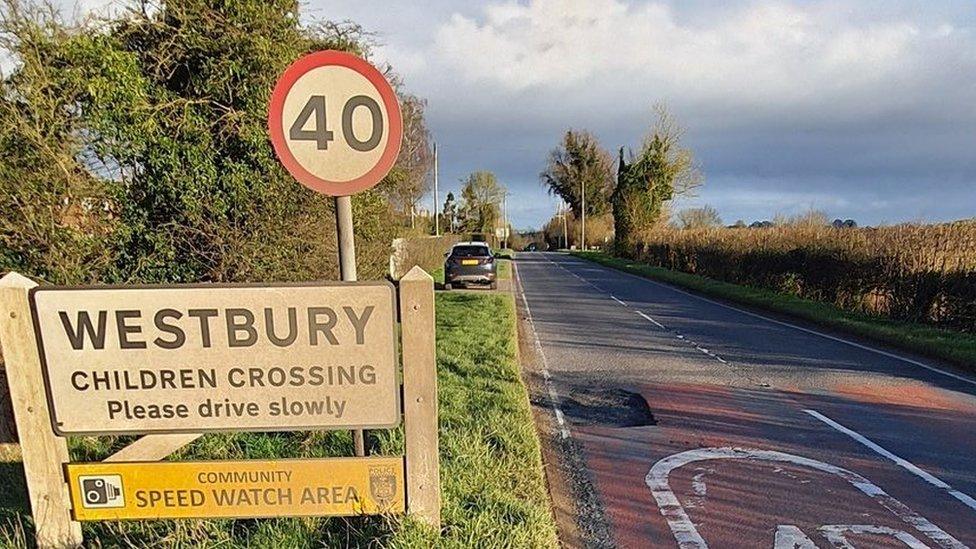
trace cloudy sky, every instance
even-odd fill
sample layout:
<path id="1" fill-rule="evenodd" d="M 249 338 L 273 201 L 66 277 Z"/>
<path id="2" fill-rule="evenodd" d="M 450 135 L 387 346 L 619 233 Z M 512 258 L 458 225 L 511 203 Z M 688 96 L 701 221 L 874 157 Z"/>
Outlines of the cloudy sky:
<path id="1" fill-rule="evenodd" d="M 389 61 L 403 75 L 410 90 L 429 99 L 429 121 L 440 147 L 443 186 L 456 189 L 458 178 L 475 169 L 491 169 L 510 189 L 512 218 L 517 227 L 539 226 L 551 215 L 556 203 L 537 182 L 547 152 L 568 127 L 592 130 L 607 148 L 637 147 L 652 121 L 651 106 L 665 100 L 687 129 L 687 141 L 702 163 L 707 183 L 688 204 L 713 204 L 727 221 L 760 219 L 814 208 L 869 224 L 915 220 L 937 221 L 976 216 L 976 3 L 969 1 L 752 1 L 740 2 L 604 0 L 453 1 L 401 2 L 353 0 L 313 0 L 306 5 L 306 17 L 354 19 L 379 34 L 378 60 Z"/>
<path id="2" fill-rule="evenodd" d="M 379 35 L 375 61 L 389 61 L 404 78 L 409 90 L 429 100 L 429 122 L 440 148 L 442 189 L 457 190 L 459 178 L 476 169 L 493 170 L 511 191 L 510 208 L 513 223 L 520 228 L 540 226 L 553 212 L 557 203 L 537 181 L 547 153 L 568 127 L 593 131 L 606 148 L 637 147 L 652 122 L 651 105 L 665 101 L 687 129 L 687 144 L 696 152 L 706 177 L 705 187 L 678 207 L 710 203 L 726 221 L 765 219 L 815 208 L 865 224 L 947 220 L 976 216 L 976 1 L 839 0 L 833 1 L 576 0 L 468 1 L 310 0 L 305 4 L 304 19 L 353 19 Z"/>

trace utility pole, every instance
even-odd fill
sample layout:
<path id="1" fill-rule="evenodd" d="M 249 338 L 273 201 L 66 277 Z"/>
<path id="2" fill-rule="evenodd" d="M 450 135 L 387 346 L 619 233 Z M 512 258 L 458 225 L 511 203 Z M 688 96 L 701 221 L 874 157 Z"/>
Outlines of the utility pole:
<path id="1" fill-rule="evenodd" d="M 507 205 L 507 200 L 508 192 L 507 189 L 503 195 L 503 214 L 502 243 L 502 249 L 505 249 L 508 239 L 508 228 Z"/>
<path id="2" fill-rule="evenodd" d="M 586 221 L 586 216 L 585 179 L 581 179 L 581 240 L 580 244 L 581 246 L 581 250 L 585 251 L 586 249 L 585 235 Z"/>
<path id="3" fill-rule="evenodd" d="M 564 249 L 569 249 L 568 240 L 568 225 L 566 217 L 566 209 L 564 208 L 561 215 L 563 224 L 563 235 Z"/>
<path id="4" fill-rule="evenodd" d="M 433 208 L 435 225 L 435 236 L 439 236 L 439 223 L 438 204 L 439 200 L 438 189 L 438 162 L 437 145 L 434 141 L 433 148 L 433 161 L 434 165 L 433 168 L 434 196 L 433 200 L 434 204 Z"/>
<path id="5" fill-rule="evenodd" d="M 568 230 L 567 219 L 568 205 L 564 204 L 558 207 L 557 213 L 555 217 L 561 219 L 563 228 L 563 249 L 568 249 Z M 557 242 L 558 245 L 558 239 Z"/>

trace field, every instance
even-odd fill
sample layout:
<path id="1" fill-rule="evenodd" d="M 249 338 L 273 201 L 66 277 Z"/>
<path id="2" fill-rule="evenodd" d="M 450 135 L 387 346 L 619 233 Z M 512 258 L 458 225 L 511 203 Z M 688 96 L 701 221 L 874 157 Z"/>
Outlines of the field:
<path id="1" fill-rule="evenodd" d="M 334 519 L 313 518 L 249 520 L 109 522 L 85 524 L 85 539 L 95 547 L 297 547 L 476 547 L 555 547 L 555 529 L 545 486 L 538 439 L 533 428 L 526 392 L 520 378 L 516 339 L 514 305 L 510 294 L 490 293 L 440 293 L 436 296 L 443 532 L 441 538 L 421 524 L 392 517 Z M 205 435 L 175 455 L 173 459 L 245 459 L 353 455 L 350 432 L 315 432 Z M 27 547 L 31 529 L 22 470 L 16 461 L 0 462 L 0 547 Z M 124 438 L 70 438 L 73 461 L 98 460 L 126 444 Z M 371 445 L 375 454 L 396 454 L 402 452 L 402 430 L 372 432 Z"/>
<path id="2" fill-rule="evenodd" d="M 838 229 L 827 226 L 788 226 L 758 229 L 657 230 L 647 234 L 641 243 L 618 252 L 625 257 L 654 266 L 703 276 L 717 280 L 766 289 L 832 305 L 841 309 L 894 320 L 919 323 L 976 334 L 976 222 L 961 222 L 941 225 L 905 225 L 882 228 Z"/>

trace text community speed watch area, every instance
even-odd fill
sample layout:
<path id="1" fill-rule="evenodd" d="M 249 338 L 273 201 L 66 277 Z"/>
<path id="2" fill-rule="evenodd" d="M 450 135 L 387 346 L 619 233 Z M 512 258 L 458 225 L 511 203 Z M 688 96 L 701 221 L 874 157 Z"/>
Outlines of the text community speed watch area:
<path id="1" fill-rule="evenodd" d="M 55 428 L 60 434 L 381 427 L 396 425 L 399 415 L 394 326 L 394 298 L 391 284 L 371 283 L 269 287 L 241 286 L 142 287 L 79 289 L 43 287 L 32 294 L 47 383 L 50 390 Z"/>

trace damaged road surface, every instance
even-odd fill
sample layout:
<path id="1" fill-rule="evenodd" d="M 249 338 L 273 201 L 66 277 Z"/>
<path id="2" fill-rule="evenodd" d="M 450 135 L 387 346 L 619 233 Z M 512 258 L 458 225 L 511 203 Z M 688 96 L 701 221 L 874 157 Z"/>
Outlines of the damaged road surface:
<path id="1" fill-rule="evenodd" d="M 561 254 L 525 252 L 517 261 L 517 285 L 523 353 L 533 401 L 546 447 L 545 456 L 563 541 L 568 546 L 604 547 L 759 548 L 976 548 L 976 380 L 953 368 L 789 321 L 743 310 Z"/>

